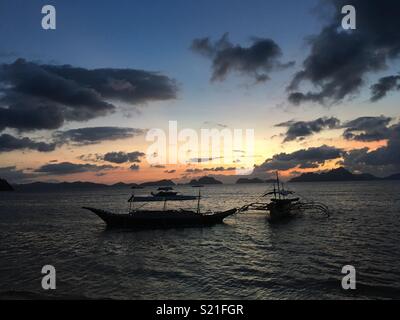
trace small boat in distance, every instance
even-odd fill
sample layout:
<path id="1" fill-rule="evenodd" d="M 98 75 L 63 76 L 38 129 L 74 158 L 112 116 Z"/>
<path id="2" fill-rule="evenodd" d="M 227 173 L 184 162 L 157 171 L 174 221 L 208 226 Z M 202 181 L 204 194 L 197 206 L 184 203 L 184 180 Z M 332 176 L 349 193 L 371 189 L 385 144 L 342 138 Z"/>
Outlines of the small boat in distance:
<path id="1" fill-rule="evenodd" d="M 160 187 L 156 190 L 159 192 L 151 192 L 149 196 L 138 196 L 134 194 L 134 191 L 128 201 L 128 202 L 132 203 L 137 202 L 148 202 L 171 201 L 182 201 L 197 200 L 198 196 L 185 195 L 181 195 L 171 187 Z"/>
<path id="2" fill-rule="evenodd" d="M 150 193 L 154 196 L 162 197 L 175 196 L 179 193 L 175 191 L 174 192 L 172 187 L 159 187 L 157 190 L 159 191 L 156 193 L 152 192 Z"/>
<path id="3" fill-rule="evenodd" d="M 275 222 L 285 220 L 305 211 L 306 210 L 317 212 L 329 216 L 329 210 L 327 206 L 322 203 L 313 201 L 303 201 L 298 197 L 287 198 L 289 195 L 293 195 L 294 191 L 285 190 L 282 183 L 280 182 L 278 172 L 276 172 L 276 181 L 273 190 L 262 195 L 262 197 L 273 196 L 269 203 L 263 202 L 255 202 L 244 206 L 238 211 L 243 212 L 251 210 L 267 211 L 269 212 L 268 219 L 271 222 Z"/>
<path id="4" fill-rule="evenodd" d="M 151 196 L 135 196 L 134 191 L 128 201 L 130 205 L 128 213 L 124 214 L 113 213 L 105 210 L 88 207 L 82 207 L 94 213 L 106 223 L 107 227 L 114 228 L 131 228 L 135 229 L 152 228 L 198 227 L 204 227 L 222 223 L 225 218 L 237 213 L 237 207 L 226 211 L 218 212 L 209 211 L 202 213 L 200 210 L 200 201 L 201 197 L 200 188 L 197 196 L 180 195 L 170 187 L 159 188 L 157 193 L 151 193 Z M 196 211 L 180 209 L 178 210 L 167 209 L 167 201 L 188 201 L 190 200 L 197 200 L 197 207 Z M 142 209 L 146 202 L 154 202 L 156 201 L 163 202 L 163 209 L 157 210 L 146 210 Z M 133 207 L 136 202 L 143 202 L 144 205 L 137 208 Z"/>

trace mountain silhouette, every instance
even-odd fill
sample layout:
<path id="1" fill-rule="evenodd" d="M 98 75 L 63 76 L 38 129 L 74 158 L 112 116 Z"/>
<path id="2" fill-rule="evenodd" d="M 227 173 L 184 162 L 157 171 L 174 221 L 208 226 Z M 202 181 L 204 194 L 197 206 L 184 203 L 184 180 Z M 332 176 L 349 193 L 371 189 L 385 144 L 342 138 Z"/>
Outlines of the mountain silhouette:
<path id="1" fill-rule="evenodd" d="M 191 180 L 189 183 L 189 185 L 216 185 L 223 184 L 222 182 L 212 177 L 206 176 L 196 179 Z"/>
<path id="2" fill-rule="evenodd" d="M 387 178 L 379 178 L 371 174 L 355 174 L 342 167 L 335 169 L 326 172 L 316 173 L 304 173 L 297 177 L 291 179 L 289 182 L 316 182 L 323 181 L 321 182 L 330 181 L 369 181 L 374 180 L 389 179 Z M 399 176 L 400 179 L 400 173 Z"/>

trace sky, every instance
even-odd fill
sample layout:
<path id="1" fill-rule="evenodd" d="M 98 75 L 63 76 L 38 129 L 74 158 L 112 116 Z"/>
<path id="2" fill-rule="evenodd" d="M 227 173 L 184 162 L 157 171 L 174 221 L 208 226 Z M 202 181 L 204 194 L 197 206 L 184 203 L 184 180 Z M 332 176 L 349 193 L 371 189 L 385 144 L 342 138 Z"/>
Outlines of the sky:
<path id="1" fill-rule="evenodd" d="M 400 28 L 398 2 L 323 0 L 295 0 L 141 1 L 5 1 L 0 2 L 0 160 L 0 176 L 14 183 L 37 181 L 90 181 L 106 183 L 144 181 L 166 179 L 185 181 L 205 175 L 212 175 L 225 181 L 232 181 L 240 174 L 267 178 L 278 169 L 286 178 L 310 171 L 321 171 L 343 166 L 354 172 L 366 172 L 382 176 L 400 172 L 400 131 L 398 105 L 400 85 L 399 67 L 400 41 L 396 32 Z M 156 129 L 164 131 L 168 139 L 170 121 L 177 121 L 178 133 L 189 128 L 200 137 L 201 129 L 213 129 L 232 133 L 236 130 L 254 130 L 253 150 L 244 141 L 239 149 L 232 147 L 229 154 L 223 153 L 226 142 L 220 144 L 217 156 L 204 145 L 196 153 L 192 145 L 180 148 L 187 157 L 178 163 L 170 156 L 174 151 L 169 143 L 166 147 L 167 159 L 156 162 L 151 161 L 149 133 Z M 42 29 L 42 7 L 50 3 L 56 10 L 56 30 Z M 356 30 L 343 30 L 341 8 L 348 3 L 355 8 Z"/>

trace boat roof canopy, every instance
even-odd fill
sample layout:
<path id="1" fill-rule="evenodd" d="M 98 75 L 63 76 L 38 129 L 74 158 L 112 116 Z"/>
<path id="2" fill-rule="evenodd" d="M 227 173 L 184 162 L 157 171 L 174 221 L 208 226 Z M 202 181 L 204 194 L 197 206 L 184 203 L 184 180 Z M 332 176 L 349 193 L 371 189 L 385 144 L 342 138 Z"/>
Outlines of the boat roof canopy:
<path id="1" fill-rule="evenodd" d="M 199 197 L 197 196 L 190 196 L 182 195 L 170 196 L 164 197 L 166 196 L 138 196 L 132 195 L 128 200 L 128 202 L 155 202 L 176 201 L 191 201 L 199 199 Z"/>
<path id="2" fill-rule="evenodd" d="M 172 187 L 166 186 L 168 187 L 160 187 L 156 190 L 163 191 L 168 191 L 173 190 L 173 187 Z"/>

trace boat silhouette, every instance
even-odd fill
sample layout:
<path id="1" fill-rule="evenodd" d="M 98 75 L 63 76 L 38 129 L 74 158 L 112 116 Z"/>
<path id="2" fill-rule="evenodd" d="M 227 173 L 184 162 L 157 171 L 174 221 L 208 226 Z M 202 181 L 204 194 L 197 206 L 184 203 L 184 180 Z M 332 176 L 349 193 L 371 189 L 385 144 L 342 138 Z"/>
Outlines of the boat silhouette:
<path id="1" fill-rule="evenodd" d="M 136 228 L 140 229 L 145 228 L 198 227 L 205 227 L 223 223 L 223 220 L 227 217 L 237 213 L 238 208 L 217 212 L 210 211 L 204 212 L 200 212 L 200 201 L 201 197 L 200 188 L 197 196 L 180 195 L 171 188 L 159 188 L 158 193 L 153 193 L 149 196 L 135 196 L 134 191 L 128 201 L 130 204 L 129 212 L 124 214 L 114 213 L 106 210 L 89 207 L 82 207 L 94 213 L 106 223 L 107 227 L 112 228 Z M 180 209 L 167 209 L 167 201 L 188 201 L 191 200 L 197 200 L 197 211 Z M 134 204 L 139 202 L 163 202 L 163 208 L 160 210 L 146 210 L 142 209 L 144 205 L 137 208 L 134 207 Z"/>
<path id="2" fill-rule="evenodd" d="M 267 219 L 271 222 L 276 222 L 286 220 L 306 211 L 311 211 L 319 213 L 329 217 L 330 214 L 329 209 L 325 204 L 314 201 L 306 201 L 302 200 L 298 197 L 287 197 L 294 194 L 294 191 L 285 190 L 282 183 L 280 181 L 278 172 L 276 172 L 276 179 L 273 190 L 263 194 L 262 197 L 273 196 L 269 202 L 260 201 L 251 203 L 244 206 L 237 211 L 244 212 L 252 210 L 255 210 L 268 212 Z"/>

